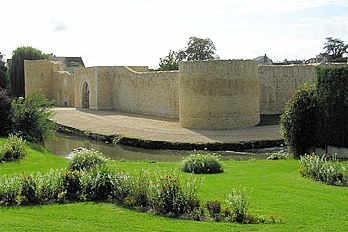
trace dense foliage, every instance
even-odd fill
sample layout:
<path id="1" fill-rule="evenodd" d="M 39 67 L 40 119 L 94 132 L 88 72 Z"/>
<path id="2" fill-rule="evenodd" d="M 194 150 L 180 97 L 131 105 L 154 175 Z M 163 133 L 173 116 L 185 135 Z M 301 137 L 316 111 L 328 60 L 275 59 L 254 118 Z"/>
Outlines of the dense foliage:
<path id="1" fill-rule="evenodd" d="M 222 162 L 218 159 L 218 156 L 209 154 L 194 154 L 184 158 L 180 166 L 180 169 L 185 172 L 192 173 L 220 173 L 224 172 L 223 166 Z"/>
<path id="2" fill-rule="evenodd" d="M 8 138 L 5 143 L 0 148 L 0 161 L 10 161 L 20 159 L 25 157 L 26 155 L 26 153 L 24 148 L 25 142 L 22 138 L 17 136 L 17 135 L 10 134 Z"/>
<path id="3" fill-rule="evenodd" d="M 8 92 L 0 87 L 0 136 L 6 136 L 10 130 L 11 124 L 11 100 L 8 94 Z"/>
<path id="4" fill-rule="evenodd" d="M 316 134 L 319 144 L 323 147 L 329 145 L 339 147 L 348 147 L 348 67 L 338 68 L 320 67 L 317 68 L 318 78 L 317 88 L 318 104 L 318 131 Z"/>
<path id="5" fill-rule="evenodd" d="M 213 41 L 209 38 L 204 39 L 196 37 L 190 37 L 188 42 L 187 47 L 181 50 L 175 51 L 170 50 L 168 55 L 163 58 L 160 58 L 159 69 L 160 71 L 171 70 L 177 70 L 179 61 L 203 60 L 211 60 L 220 58 L 216 53 L 216 49 Z"/>
<path id="6" fill-rule="evenodd" d="M 55 136 L 55 123 L 50 120 L 52 113 L 51 108 L 54 104 L 52 102 L 46 99 L 41 94 L 35 94 L 26 98 L 20 98 L 12 100 L 12 131 L 25 139 L 25 140 L 33 142 L 42 144 Z"/>
<path id="7" fill-rule="evenodd" d="M 40 50 L 30 47 L 18 47 L 17 49 L 13 51 L 12 57 L 11 59 L 12 61 L 10 69 L 10 74 L 11 92 L 14 97 L 24 97 L 25 95 L 25 91 L 24 70 L 24 60 L 42 60 L 46 57 Z"/>
<path id="8" fill-rule="evenodd" d="M 314 85 L 305 84 L 292 96 L 286 105 L 285 111 L 281 117 L 280 121 L 282 132 L 286 142 L 289 147 L 295 158 L 299 158 L 306 153 L 310 152 L 310 150 L 315 144 L 315 134 L 317 126 L 317 108 L 316 89 Z"/>
<path id="9" fill-rule="evenodd" d="M 8 84 L 7 67 L 5 66 L 5 62 L 2 60 L 2 56 L 0 52 L 0 88 L 5 89 L 7 90 L 9 82 Z"/>
<path id="10" fill-rule="evenodd" d="M 348 52 L 348 44 L 345 44 L 342 40 L 338 38 L 329 37 L 325 39 L 328 41 L 325 43 L 324 44 L 324 49 L 329 61 L 333 61 L 338 60 L 343 57 L 344 54 Z"/>
<path id="11" fill-rule="evenodd" d="M 72 152 L 73 153 L 73 157 L 69 160 L 68 164 L 69 170 L 84 171 L 94 167 L 98 165 L 102 165 L 106 164 L 107 160 L 103 155 L 103 154 L 95 150 L 91 150 L 84 148 L 79 148 Z"/>
<path id="12" fill-rule="evenodd" d="M 296 159 L 303 155 L 310 152 L 313 147 L 317 146 L 324 147 L 329 145 L 339 147 L 347 147 L 348 141 L 348 67 L 339 68 L 325 67 L 318 67 L 317 72 L 318 80 L 316 85 L 304 85 L 292 96 L 286 106 L 284 114 L 281 117 L 281 121 L 282 132 L 286 142 L 293 153 Z"/>
<path id="13" fill-rule="evenodd" d="M 332 159 L 327 159 L 325 156 L 321 157 L 314 155 L 306 155 L 301 157 L 300 161 L 301 165 L 299 171 L 302 175 L 302 176 L 310 178 L 319 181 L 323 182 L 330 185 L 347 186 L 348 184 L 348 163 L 341 163 L 337 161 L 334 156 Z"/>

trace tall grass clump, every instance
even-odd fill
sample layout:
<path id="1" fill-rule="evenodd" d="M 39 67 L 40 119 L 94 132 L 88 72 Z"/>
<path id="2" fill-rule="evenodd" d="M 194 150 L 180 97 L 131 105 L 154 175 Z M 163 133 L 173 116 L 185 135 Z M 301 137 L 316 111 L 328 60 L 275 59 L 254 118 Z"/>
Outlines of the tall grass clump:
<path id="1" fill-rule="evenodd" d="M 99 165 L 105 165 L 108 159 L 101 153 L 93 149 L 80 148 L 73 151 L 73 157 L 69 160 L 68 164 L 68 168 L 71 170 L 81 171 L 85 171 L 93 167 Z"/>
<path id="2" fill-rule="evenodd" d="M 335 157 L 329 159 L 324 156 L 320 157 L 314 154 L 312 155 L 306 155 L 301 157 L 300 162 L 301 165 L 299 171 L 302 176 L 310 178 L 314 180 L 323 182 L 330 185 L 347 186 L 348 180 L 348 164 L 344 163 L 340 163 Z"/>
<path id="3" fill-rule="evenodd" d="M 26 156 L 26 152 L 24 147 L 26 142 L 20 137 L 16 135 L 10 134 L 8 138 L 4 144 L 0 147 L 0 161 L 10 161 L 20 159 L 25 157 Z"/>
<path id="4" fill-rule="evenodd" d="M 193 154 L 183 159 L 183 160 L 180 165 L 180 167 L 181 171 L 191 173 L 201 173 L 199 174 L 206 173 L 220 173 L 224 172 L 223 165 L 223 164 L 218 158 L 218 156 L 209 154 Z"/>

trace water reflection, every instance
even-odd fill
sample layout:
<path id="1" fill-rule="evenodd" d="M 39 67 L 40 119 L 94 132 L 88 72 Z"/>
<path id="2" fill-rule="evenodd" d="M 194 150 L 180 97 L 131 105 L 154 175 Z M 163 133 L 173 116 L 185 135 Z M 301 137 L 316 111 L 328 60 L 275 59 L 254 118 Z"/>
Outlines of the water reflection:
<path id="1" fill-rule="evenodd" d="M 193 153 L 209 153 L 206 151 L 194 151 L 172 150 L 158 150 L 144 149 L 113 144 L 109 144 L 102 142 L 80 137 L 63 134 L 59 133 L 57 141 L 51 141 L 46 144 L 47 149 L 55 154 L 66 157 L 72 150 L 81 147 L 98 150 L 108 157 L 115 160 L 144 160 L 167 161 L 179 161 L 184 157 L 189 155 Z M 227 160 L 231 159 L 238 160 L 247 160 L 252 158 L 257 159 L 266 159 L 269 154 L 265 153 L 237 152 L 225 151 L 221 151 L 217 152 L 214 152 L 214 154 L 221 155 L 220 160 Z"/>

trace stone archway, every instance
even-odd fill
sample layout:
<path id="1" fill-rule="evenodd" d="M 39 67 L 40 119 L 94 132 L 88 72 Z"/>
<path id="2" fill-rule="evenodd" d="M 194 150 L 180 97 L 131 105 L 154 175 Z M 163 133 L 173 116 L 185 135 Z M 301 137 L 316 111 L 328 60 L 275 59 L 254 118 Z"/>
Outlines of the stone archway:
<path id="1" fill-rule="evenodd" d="M 82 108 L 89 108 L 89 97 L 90 91 L 88 83 L 85 80 L 82 86 Z"/>

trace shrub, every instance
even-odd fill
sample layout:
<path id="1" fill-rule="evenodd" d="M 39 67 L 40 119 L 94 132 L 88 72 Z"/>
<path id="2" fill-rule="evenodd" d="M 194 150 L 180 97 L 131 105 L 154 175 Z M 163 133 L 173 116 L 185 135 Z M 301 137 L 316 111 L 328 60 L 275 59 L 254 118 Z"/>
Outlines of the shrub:
<path id="1" fill-rule="evenodd" d="M 20 184 L 21 188 L 20 193 L 20 202 L 18 202 L 22 204 L 36 203 L 39 201 L 36 194 L 36 182 L 31 175 L 27 176 L 23 174 L 20 179 Z"/>
<path id="2" fill-rule="evenodd" d="M 48 140 L 54 138 L 55 134 L 55 123 L 49 119 L 53 113 L 49 110 L 54 104 L 50 101 L 49 101 L 39 94 L 35 94 L 25 98 L 20 98 L 12 100 L 12 131 L 16 133 L 28 141 L 36 143 L 44 144 Z"/>
<path id="3" fill-rule="evenodd" d="M 319 127 L 317 135 L 319 143 L 322 147 L 329 145 L 339 147 L 347 147 L 348 143 L 348 67 L 337 68 L 323 67 L 317 67 L 318 81 L 317 87 L 319 115 L 318 122 Z"/>
<path id="4" fill-rule="evenodd" d="M 0 176 L 0 204 L 3 205 L 13 205 L 17 204 L 18 200 L 18 196 L 20 195 L 21 188 L 20 181 L 20 177 L 18 176 Z"/>
<path id="5" fill-rule="evenodd" d="M 7 136 L 8 132 L 10 131 L 11 125 L 11 100 L 6 90 L 5 90 L 0 87 L 0 136 Z"/>
<path id="6" fill-rule="evenodd" d="M 110 181 L 112 185 L 112 189 L 110 195 L 111 200 L 115 201 L 120 204 L 123 204 L 126 197 L 130 196 L 133 191 L 133 186 L 134 188 L 133 182 L 133 178 L 127 173 L 121 171 L 113 173 L 114 174 L 110 176 Z"/>
<path id="7" fill-rule="evenodd" d="M 250 203 L 250 195 L 247 193 L 246 188 L 241 189 L 243 190 L 239 190 L 233 189 L 232 192 L 227 196 L 226 203 L 231 207 L 233 214 L 234 212 L 235 221 L 239 222 L 240 223 L 245 223 L 247 218 L 247 213 Z"/>
<path id="8" fill-rule="evenodd" d="M 206 203 L 206 207 L 210 216 L 211 217 L 216 221 L 220 221 L 221 219 L 220 212 L 221 214 L 221 202 L 219 201 L 209 201 Z"/>
<path id="9" fill-rule="evenodd" d="M 63 171 L 58 169 L 59 170 L 52 170 L 52 169 L 48 172 L 43 174 L 39 173 L 32 177 L 36 180 L 36 191 L 35 195 L 38 202 L 46 202 L 58 200 L 58 195 L 63 194 L 61 193 L 65 191 L 63 181 Z"/>
<path id="10" fill-rule="evenodd" d="M 128 195 L 128 202 L 124 202 L 130 206 L 137 207 L 142 210 L 146 209 L 150 204 L 149 194 L 150 192 L 149 187 L 152 183 L 153 181 L 150 174 L 147 170 L 143 170 L 137 174 L 135 178 L 134 177 L 132 183 L 133 187 L 129 197 Z"/>
<path id="11" fill-rule="evenodd" d="M 10 161 L 13 160 L 20 159 L 26 156 L 26 153 L 24 149 L 25 143 L 25 142 L 22 138 L 17 136 L 17 135 L 10 134 L 4 145 L 0 147 L 0 160 Z"/>
<path id="12" fill-rule="evenodd" d="M 284 159 L 288 159 L 290 158 L 290 154 L 284 150 L 280 150 L 280 151 L 273 152 L 269 157 L 266 158 L 269 160 L 275 160 Z"/>
<path id="13" fill-rule="evenodd" d="M 305 84 L 292 96 L 287 104 L 286 103 L 285 111 L 281 117 L 280 121 L 282 133 L 285 139 L 286 144 L 288 145 L 295 158 L 299 158 L 306 153 L 310 152 L 310 149 L 316 144 L 315 134 L 317 126 L 317 117 L 316 119 L 317 111 L 317 102 L 315 86 L 311 85 Z"/>
<path id="14" fill-rule="evenodd" d="M 113 186 L 111 180 L 113 174 L 115 174 L 106 168 L 104 167 L 102 168 L 97 168 L 91 169 L 83 174 L 80 179 L 81 183 L 81 193 L 84 199 L 89 200 L 105 200 L 110 199 Z"/>
<path id="15" fill-rule="evenodd" d="M 194 154 L 184 158 L 180 166 L 180 169 L 185 172 L 192 173 L 221 173 L 224 171 L 222 162 L 217 158 L 219 157 L 214 155 L 208 154 Z"/>
<path id="16" fill-rule="evenodd" d="M 62 173 L 62 178 L 64 193 L 65 191 L 62 201 L 67 200 L 78 200 L 82 192 L 81 187 L 81 182 L 80 178 L 84 174 L 79 171 L 73 170 L 67 170 Z"/>
<path id="17" fill-rule="evenodd" d="M 85 171 L 97 165 L 102 165 L 106 164 L 107 160 L 103 155 L 103 154 L 97 151 L 92 149 L 80 148 L 73 152 L 73 157 L 69 160 L 68 164 L 68 168 L 72 170 Z"/>
<path id="18" fill-rule="evenodd" d="M 163 175 L 160 173 L 158 173 L 157 178 L 150 186 L 150 202 L 152 208 L 155 212 L 163 215 L 178 216 L 185 213 L 189 214 L 199 208 L 199 200 L 197 194 L 197 189 L 196 180 L 190 181 L 181 181 L 178 175 Z"/>
<path id="19" fill-rule="evenodd" d="M 310 178 L 314 180 L 323 182 L 330 185 L 336 185 L 347 186 L 348 180 L 348 165 L 343 163 L 339 163 L 335 157 L 329 161 L 325 156 L 320 157 L 315 155 L 304 155 L 300 160 L 301 166 L 299 170 L 302 176 Z"/>

